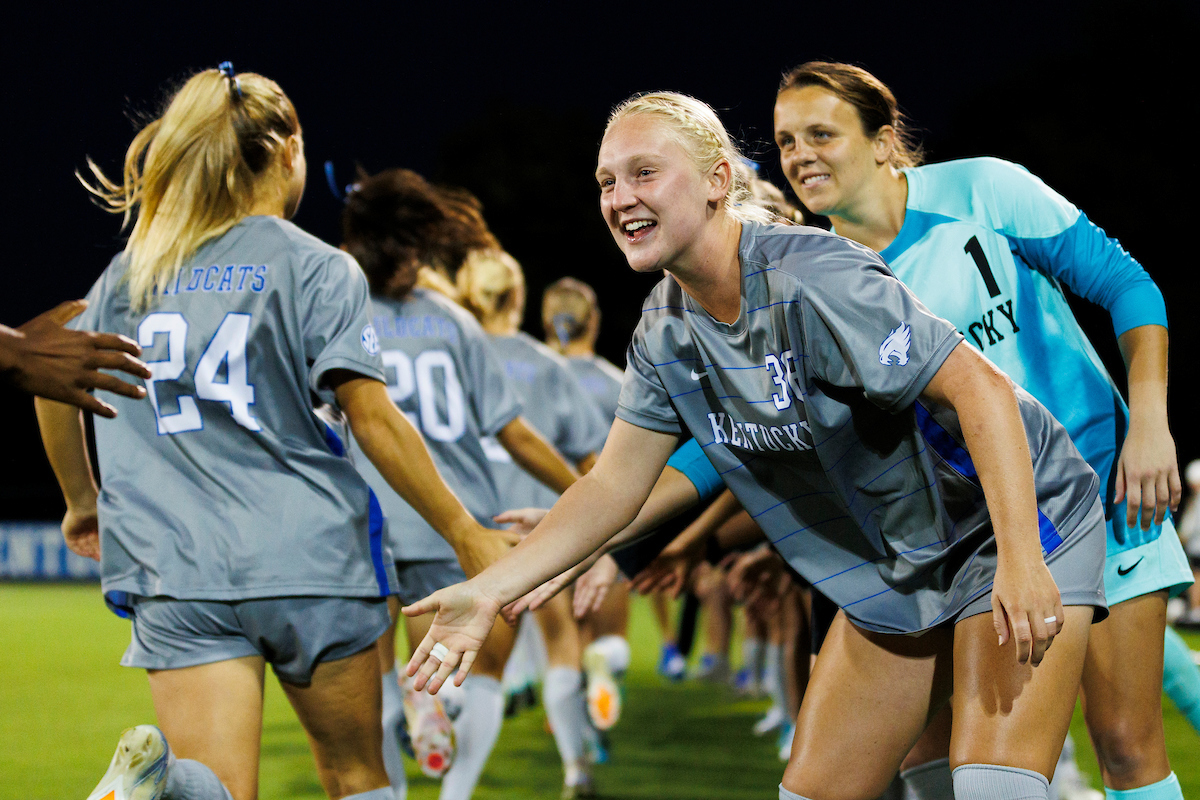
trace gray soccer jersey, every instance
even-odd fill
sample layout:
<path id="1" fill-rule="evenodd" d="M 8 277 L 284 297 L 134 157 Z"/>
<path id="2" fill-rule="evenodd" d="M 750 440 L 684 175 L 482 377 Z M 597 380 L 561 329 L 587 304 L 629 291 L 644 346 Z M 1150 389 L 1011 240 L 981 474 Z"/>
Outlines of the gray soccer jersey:
<path id="1" fill-rule="evenodd" d="M 568 366 L 584 388 L 593 398 L 609 425 L 615 419 L 623 377 L 622 371 L 606 359 L 593 355 L 573 357 L 568 358 Z"/>
<path id="2" fill-rule="evenodd" d="M 742 309 L 734 324 L 718 323 L 668 275 L 649 296 L 630 348 L 618 416 L 634 425 L 665 432 L 689 431 L 703 447 L 718 472 L 788 562 L 863 627 L 882 632 L 914 632 L 940 623 L 989 590 L 995 567 L 995 543 L 981 489 L 954 412 L 917 397 L 961 338 L 951 324 L 930 314 L 892 274 L 874 251 L 817 229 L 747 223 L 741 236 Z M 1079 524 L 1096 500 L 1097 480 L 1063 429 L 1027 392 L 1016 390 L 1033 460 L 1042 545 L 1048 559 L 1067 552 L 1062 540 L 1090 531 Z"/>
<path id="3" fill-rule="evenodd" d="M 120 411 L 116 420 L 96 419 L 95 428 L 103 485 L 99 497 L 103 591 L 120 606 L 120 593 L 211 600 L 300 595 L 380 596 L 395 589 L 395 575 L 366 483 L 326 439 L 327 427 L 313 414 L 313 393 L 336 402 L 322 378 L 331 370 L 342 369 L 383 380 L 376 336 L 370 324 L 366 279 L 352 258 L 275 217 L 250 217 L 198 250 L 183 266 L 176 281 L 144 311 L 131 311 L 122 256 L 115 258 L 88 295 L 90 306 L 74 323 L 80 329 L 117 331 L 139 341 L 153 374 L 145 401 L 106 396 Z"/>
<path id="4" fill-rule="evenodd" d="M 525 420 L 544 437 L 568 460 L 574 463 L 602 449 L 610 426 L 603 418 L 598 407 L 570 370 L 567 360 L 527 334 L 519 331 L 516 335 L 493 337 L 492 342 L 523 403 Z M 483 444 L 493 465 L 502 504 L 507 508 L 536 507 L 550 508 L 558 495 L 513 463 L 508 453 L 493 440 Z"/>
<path id="5" fill-rule="evenodd" d="M 421 432 L 440 474 L 472 514 L 484 525 L 494 526 L 490 518 L 506 509 L 499 501 L 490 466 L 480 443 L 480 436 L 493 436 L 521 413 L 521 404 L 487 335 L 469 313 L 435 291 L 417 288 L 401 301 L 373 296 L 373 318 L 387 375 L 388 391 L 393 400 Z M 388 521 L 389 540 L 397 561 L 456 559 L 451 546 L 390 488 L 357 446 L 352 448 L 355 465 L 376 492 Z"/>

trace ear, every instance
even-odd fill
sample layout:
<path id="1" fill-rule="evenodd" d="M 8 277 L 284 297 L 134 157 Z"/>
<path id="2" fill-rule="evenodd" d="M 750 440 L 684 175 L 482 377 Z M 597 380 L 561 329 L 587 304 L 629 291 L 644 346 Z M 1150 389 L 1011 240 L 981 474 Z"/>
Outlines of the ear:
<path id="1" fill-rule="evenodd" d="M 896 132 L 892 125 L 883 125 L 872 138 L 872 145 L 874 152 L 874 157 L 877 164 L 882 165 L 890 162 L 895 152 L 896 144 Z"/>
<path id="2" fill-rule="evenodd" d="M 281 152 L 282 164 L 286 172 L 290 173 L 293 172 L 302 148 L 302 144 L 299 135 L 294 134 L 286 139 Z"/>
<path id="3" fill-rule="evenodd" d="M 732 167 L 727 160 L 722 159 L 713 167 L 708 179 L 709 185 L 708 201 L 716 202 L 728 196 L 729 191 L 733 180 Z"/>

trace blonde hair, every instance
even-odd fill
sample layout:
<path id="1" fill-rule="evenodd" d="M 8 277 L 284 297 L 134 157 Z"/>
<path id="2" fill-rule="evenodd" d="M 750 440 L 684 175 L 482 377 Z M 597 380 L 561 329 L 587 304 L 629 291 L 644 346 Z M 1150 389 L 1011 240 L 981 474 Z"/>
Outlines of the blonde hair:
<path id="1" fill-rule="evenodd" d="M 106 210 L 123 215 L 123 230 L 137 216 L 124 251 L 129 263 L 126 274 L 132 306 L 138 310 L 147 306 L 155 294 L 173 282 L 183 262 L 202 245 L 226 232 L 248 213 L 253 205 L 256 178 L 272 165 L 289 138 L 301 132 L 293 104 L 274 81 L 251 72 L 233 76 L 214 69 L 195 74 L 174 94 L 162 116 L 140 129 L 127 150 L 121 183 L 110 180 L 89 157 L 87 163 L 95 185 L 75 174 Z"/>
<path id="2" fill-rule="evenodd" d="M 508 252 L 498 249 L 483 249 L 470 252 L 458 272 L 456 281 L 462 304 L 478 318 L 484 320 L 507 311 L 516 315 L 523 313 L 524 276 L 520 265 Z"/>
<path id="3" fill-rule="evenodd" d="M 548 341 L 560 350 L 570 342 L 582 338 L 598 327 L 600 313 L 595 292 L 588 284 L 571 277 L 563 277 L 544 290 L 542 302 L 542 323 Z"/>
<path id="4" fill-rule="evenodd" d="M 605 131 L 606 135 L 617 122 L 630 116 L 651 116 L 663 121 L 672 129 L 676 140 L 702 172 L 706 173 L 723 160 L 729 164 L 731 172 L 730 186 L 725 198 L 725 208 L 729 216 L 741 222 L 773 222 L 772 215 L 762 207 L 753 203 L 749 186 L 750 174 L 743 164 L 743 157 L 714 110 L 704 102 L 684 94 L 672 92 L 653 92 L 633 96 L 616 107 L 610 115 Z"/>

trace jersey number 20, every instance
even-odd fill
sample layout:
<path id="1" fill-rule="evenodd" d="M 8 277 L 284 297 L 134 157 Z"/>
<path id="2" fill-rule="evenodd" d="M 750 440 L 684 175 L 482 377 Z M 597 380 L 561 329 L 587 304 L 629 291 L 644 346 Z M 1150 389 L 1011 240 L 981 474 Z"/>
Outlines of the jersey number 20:
<path id="1" fill-rule="evenodd" d="M 385 366 L 394 370 L 396 381 L 388 383 L 388 394 L 399 408 L 416 391 L 419 414 L 419 427 L 426 436 L 437 441 L 446 442 L 457 441 L 465 432 L 465 411 L 464 394 L 452 357 L 445 350 L 432 350 L 421 352 L 413 359 L 401 350 L 384 350 L 380 354 Z M 445 398 L 445 420 L 439 416 L 434 373 L 436 369 L 442 373 L 442 392 Z"/>
<path id="2" fill-rule="evenodd" d="M 194 382 L 197 398 L 227 403 L 235 422 L 250 430 L 259 432 L 263 428 L 249 410 L 255 401 L 255 387 L 247 382 L 246 345 L 250 321 L 250 314 L 232 313 L 227 314 L 195 367 Z M 159 406 L 155 384 L 161 381 L 178 381 L 186 369 L 186 342 L 189 324 L 179 312 L 156 312 L 148 315 L 138 326 L 138 342 L 144 348 L 153 347 L 157 334 L 167 335 L 167 359 L 147 362 L 153 376 L 146 383 L 148 398 L 155 411 L 159 436 L 203 429 L 203 421 L 195 398 L 181 393 L 177 399 L 179 412 L 165 415 Z M 223 363 L 226 367 L 226 379 L 222 382 L 216 379 Z"/>

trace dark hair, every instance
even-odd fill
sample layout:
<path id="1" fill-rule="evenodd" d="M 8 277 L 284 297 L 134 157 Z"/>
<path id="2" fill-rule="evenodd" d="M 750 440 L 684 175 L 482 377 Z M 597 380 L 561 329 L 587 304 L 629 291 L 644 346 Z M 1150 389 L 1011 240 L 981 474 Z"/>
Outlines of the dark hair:
<path id="1" fill-rule="evenodd" d="M 900 110 L 893 94 L 886 84 L 861 67 L 845 63 L 813 61 L 798 66 L 784 75 L 776 96 L 788 90 L 811 86 L 823 88 L 856 108 L 864 132 L 871 137 L 886 124 L 895 130 L 895 145 L 891 161 L 894 166 L 903 167 L 918 166 L 923 160 L 923 152 Z"/>
<path id="2" fill-rule="evenodd" d="M 497 246 L 497 242 L 484 223 L 479 202 L 465 190 L 432 186 L 418 173 L 405 169 L 391 169 L 372 176 L 363 174 L 347 196 L 342 218 L 343 238 L 346 249 L 362 266 L 373 293 L 404 297 L 416 283 L 418 267 L 429 266 L 452 276 L 471 249 Z"/>

